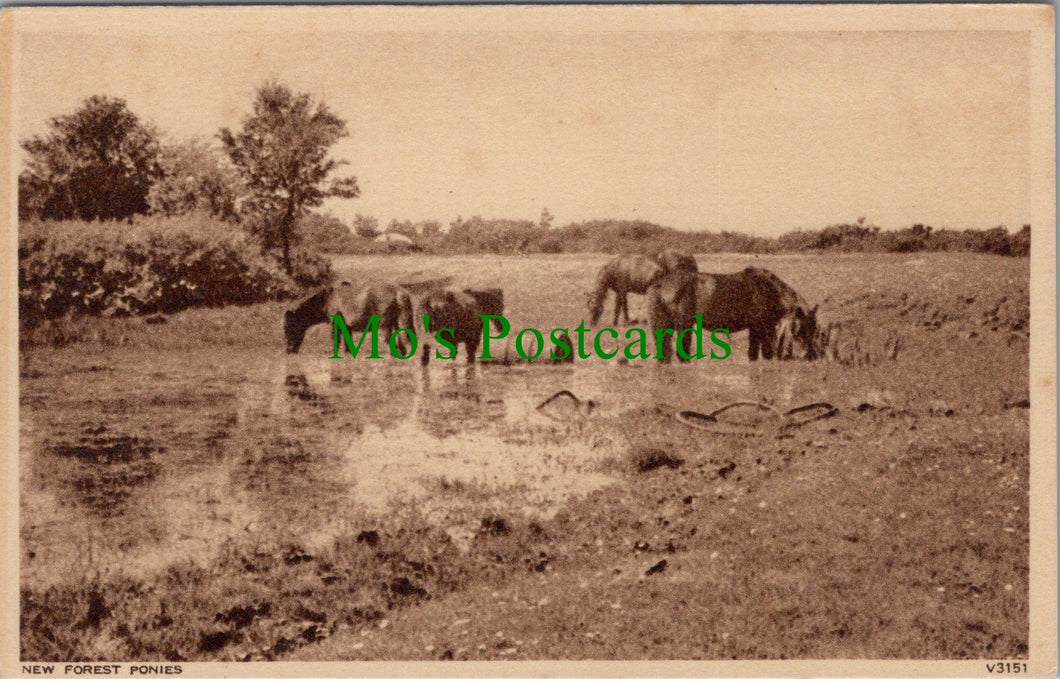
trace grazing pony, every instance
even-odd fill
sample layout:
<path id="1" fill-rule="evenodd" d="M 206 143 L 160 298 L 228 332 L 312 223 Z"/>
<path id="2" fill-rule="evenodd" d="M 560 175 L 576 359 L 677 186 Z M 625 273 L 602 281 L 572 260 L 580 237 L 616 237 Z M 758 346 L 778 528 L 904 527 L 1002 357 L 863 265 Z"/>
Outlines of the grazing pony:
<path id="1" fill-rule="evenodd" d="M 697 294 L 696 312 L 702 314 L 704 328 L 726 328 L 732 333 L 747 329 L 750 335 L 749 360 L 756 361 L 760 352 L 764 359 L 772 359 L 777 346 L 778 326 L 784 326 L 792 344 L 797 340 L 803 345 L 807 360 L 816 359 L 815 338 L 817 332 L 816 307 L 810 308 L 801 296 L 768 269 L 749 267 L 735 274 L 701 274 Z"/>
<path id="2" fill-rule="evenodd" d="M 624 317 L 626 325 L 630 323 L 627 297 L 629 293 L 646 294 L 652 283 L 660 277 L 671 272 L 680 272 L 694 275 L 699 271 L 695 259 L 690 255 L 671 249 L 665 249 L 651 257 L 640 255 L 624 255 L 616 258 L 605 264 L 597 275 L 595 287 L 589 298 L 590 324 L 595 325 L 599 320 L 608 291 L 615 291 L 614 325 L 618 326 L 620 314 Z"/>
<path id="3" fill-rule="evenodd" d="M 468 363 L 475 363 L 475 354 L 482 341 L 484 328 L 481 316 L 485 315 L 504 316 L 504 297 L 502 289 L 492 288 L 482 290 L 443 288 L 432 291 L 423 297 L 419 304 L 419 316 L 429 315 L 430 325 L 422 338 L 423 346 L 421 361 L 425 366 L 430 360 L 431 338 L 443 329 L 449 329 L 453 333 L 441 336 L 455 345 L 465 344 Z M 499 319 L 491 319 L 491 324 L 499 333 L 502 329 Z"/>
<path id="4" fill-rule="evenodd" d="M 381 344 L 387 343 L 392 333 L 400 328 L 414 328 L 414 322 L 411 298 L 408 292 L 396 285 L 384 282 L 371 282 L 358 287 L 346 282 L 326 287 L 302 301 L 298 306 L 285 312 L 284 325 L 287 353 L 297 353 L 309 328 L 317 324 L 330 322 L 331 315 L 341 315 L 351 334 L 365 329 L 374 315 L 380 315 L 378 327 Z M 396 344 L 402 353 L 408 352 L 409 344 L 403 333 L 398 336 Z"/>
<path id="5" fill-rule="evenodd" d="M 731 334 L 747 329 L 750 335 L 749 360 L 756 361 L 760 353 L 764 359 L 771 359 L 778 344 L 778 325 L 793 344 L 796 340 L 804 346 L 806 359 L 816 359 L 817 307 L 810 308 L 803 298 L 768 269 L 749 267 L 740 272 L 732 274 L 701 273 L 696 276 L 694 285 L 689 285 L 689 273 L 673 272 L 662 277 L 653 284 L 650 294 L 653 329 L 671 328 L 678 331 L 695 325 L 694 316 L 701 313 L 704 332 L 725 327 Z M 668 336 L 663 335 L 662 356 L 669 356 Z"/>
<path id="6" fill-rule="evenodd" d="M 590 312 L 590 325 L 596 325 L 602 313 L 605 299 L 609 291 L 615 291 L 614 325 L 618 326 L 620 314 L 624 317 L 626 324 L 630 323 L 627 298 L 628 293 L 645 294 L 650 285 L 663 270 L 662 266 L 655 259 L 642 255 L 623 255 L 612 260 L 603 266 L 597 275 L 595 285 L 587 306 Z"/>

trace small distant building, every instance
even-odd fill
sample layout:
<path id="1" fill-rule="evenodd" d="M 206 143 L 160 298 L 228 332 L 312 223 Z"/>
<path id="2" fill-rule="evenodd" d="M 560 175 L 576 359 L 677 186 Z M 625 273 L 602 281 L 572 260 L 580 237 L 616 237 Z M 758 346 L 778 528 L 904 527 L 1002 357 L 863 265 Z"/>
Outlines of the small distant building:
<path id="1" fill-rule="evenodd" d="M 399 233 L 393 232 L 386 232 L 376 237 L 374 241 L 378 243 L 385 243 L 391 251 L 400 251 L 404 250 L 411 251 L 419 251 L 421 248 L 409 237 Z"/>
<path id="2" fill-rule="evenodd" d="M 408 237 L 402 234 L 394 232 L 387 232 L 382 234 L 381 234 L 375 238 L 375 242 L 386 243 L 410 245 L 414 245 L 413 241 Z"/>

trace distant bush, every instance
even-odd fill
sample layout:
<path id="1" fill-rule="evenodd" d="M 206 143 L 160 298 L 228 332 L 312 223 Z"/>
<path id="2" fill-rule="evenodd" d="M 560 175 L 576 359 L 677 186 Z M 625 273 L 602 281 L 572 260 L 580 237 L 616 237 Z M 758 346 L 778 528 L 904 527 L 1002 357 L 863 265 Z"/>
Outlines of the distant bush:
<path id="1" fill-rule="evenodd" d="M 324 253 L 337 254 L 357 254 L 363 251 L 363 239 L 356 237 L 343 222 L 334 216 L 310 213 L 300 218 L 297 231 L 300 235 L 300 244 L 303 248 Z"/>
<path id="2" fill-rule="evenodd" d="M 296 296 L 302 287 L 322 284 L 331 279 L 330 262 L 322 256 L 295 250 L 293 274 L 287 277 L 278 261 L 261 253 L 260 246 L 239 228 L 198 216 L 179 219 L 141 218 L 132 223 L 100 222 L 38 222 L 21 224 L 19 235 L 19 322 L 31 327 L 43 320 L 78 314 L 111 316 L 175 312 L 186 308 L 244 304 Z"/>
<path id="3" fill-rule="evenodd" d="M 1031 226 L 1028 224 L 1024 224 L 1020 231 L 1013 235 L 1010 239 L 1010 255 L 1015 256 L 1029 256 L 1030 252 L 1031 238 Z"/>
<path id="4" fill-rule="evenodd" d="M 476 216 L 466 220 L 458 219 L 450 224 L 449 232 L 428 241 L 432 250 L 450 253 L 481 253 L 514 254 L 540 251 L 534 246 L 536 240 L 545 236 L 549 232 L 539 228 L 537 224 L 528 220 L 487 219 Z"/>
<path id="5" fill-rule="evenodd" d="M 376 218 L 358 213 L 354 219 L 353 224 L 353 232 L 359 237 L 365 239 L 373 239 L 381 233 L 378 222 Z"/>

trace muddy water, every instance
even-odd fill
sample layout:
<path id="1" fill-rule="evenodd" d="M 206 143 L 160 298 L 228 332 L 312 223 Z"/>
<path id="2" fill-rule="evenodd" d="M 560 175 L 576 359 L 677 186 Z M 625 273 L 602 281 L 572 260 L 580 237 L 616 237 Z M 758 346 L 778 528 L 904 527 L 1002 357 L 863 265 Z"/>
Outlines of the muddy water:
<path id="1" fill-rule="evenodd" d="M 623 479 L 622 460 L 633 442 L 616 424 L 624 410 L 659 403 L 702 410 L 736 399 L 767 397 L 781 405 L 814 397 L 820 375 L 808 364 L 748 363 L 740 357 L 688 366 L 588 361 L 566 366 L 498 365 L 437 361 L 425 370 L 412 361 L 329 360 L 306 355 L 131 354 L 100 357 L 87 369 L 71 356 L 22 379 L 22 582 L 36 585 L 105 572 L 140 574 L 187 560 L 207 565 L 231 541 L 327 546 L 336 535 L 369 527 L 373 516 L 411 507 L 449 532 L 459 545 L 471 536 L 487 511 L 548 519 L 570 498 Z M 579 400 L 562 397 L 542 411 L 536 406 L 563 388 Z"/>

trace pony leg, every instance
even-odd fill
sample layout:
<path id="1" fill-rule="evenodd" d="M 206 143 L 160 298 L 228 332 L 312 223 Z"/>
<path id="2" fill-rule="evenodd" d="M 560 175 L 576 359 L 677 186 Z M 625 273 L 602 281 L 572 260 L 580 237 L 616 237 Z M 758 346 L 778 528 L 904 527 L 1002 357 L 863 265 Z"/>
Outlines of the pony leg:
<path id="1" fill-rule="evenodd" d="M 692 333 L 686 333 L 684 337 L 681 339 L 684 355 L 678 352 L 678 357 L 680 362 L 685 363 L 690 362 L 690 359 L 684 357 L 687 356 L 693 356 L 692 346 L 693 342 L 693 337 Z"/>
<path id="2" fill-rule="evenodd" d="M 656 356 L 659 361 L 666 363 L 671 362 L 673 350 L 673 341 L 671 337 L 674 333 L 673 330 L 663 327 L 655 327 L 653 333 L 655 338 L 656 352 Z"/>
<path id="3" fill-rule="evenodd" d="M 768 360 L 772 359 L 774 355 L 774 346 L 772 341 L 771 343 L 771 332 L 763 332 L 761 338 L 759 345 L 763 359 Z"/>
<path id="4" fill-rule="evenodd" d="M 392 356 L 395 355 L 395 350 L 391 346 L 392 341 L 396 339 L 393 334 L 395 329 L 389 319 L 384 317 L 379 325 L 380 340 L 385 343 L 387 352 Z M 395 347 L 400 348 L 399 340 L 393 343 Z"/>
<path id="5" fill-rule="evenodd" d="M 790 337 L 788 329 L 785 325 L 778 329 L 775 350 L 775 354 L 778 360 L 787 360 L 793 358 L 793 342 Z"/>
<path id="6" fill-rule="evenodd" d="M 595 326 L 599 320 L 603 312 L 604 307 L 608 290 L 605 284 L 598 281 L 597 285 L 592 294 L 589 307 L 590 313 L 590 325 Z"/>
<path id="7" fill-rule="evenodd" d="M 757 332 L 752 329 L 749 333 L 749 345 L 748 356 L 750 361 L 757 361 L 759 352 L 759 347 L 760 339 Z"/>
<path id="8" fill-rule="evenodd" d="M 402 309 L 398 304 L 394 304 L 388 310 L 386 320 L 388 328 L 388 346 L 389 344 L 389 338 L 394 336 L 401 327 L 401 315 Z M 411 346 L 411 340 L 403 333 L 396 335 L 394 345 L 398 353 L 402 356 L 406 356 Z"/>

